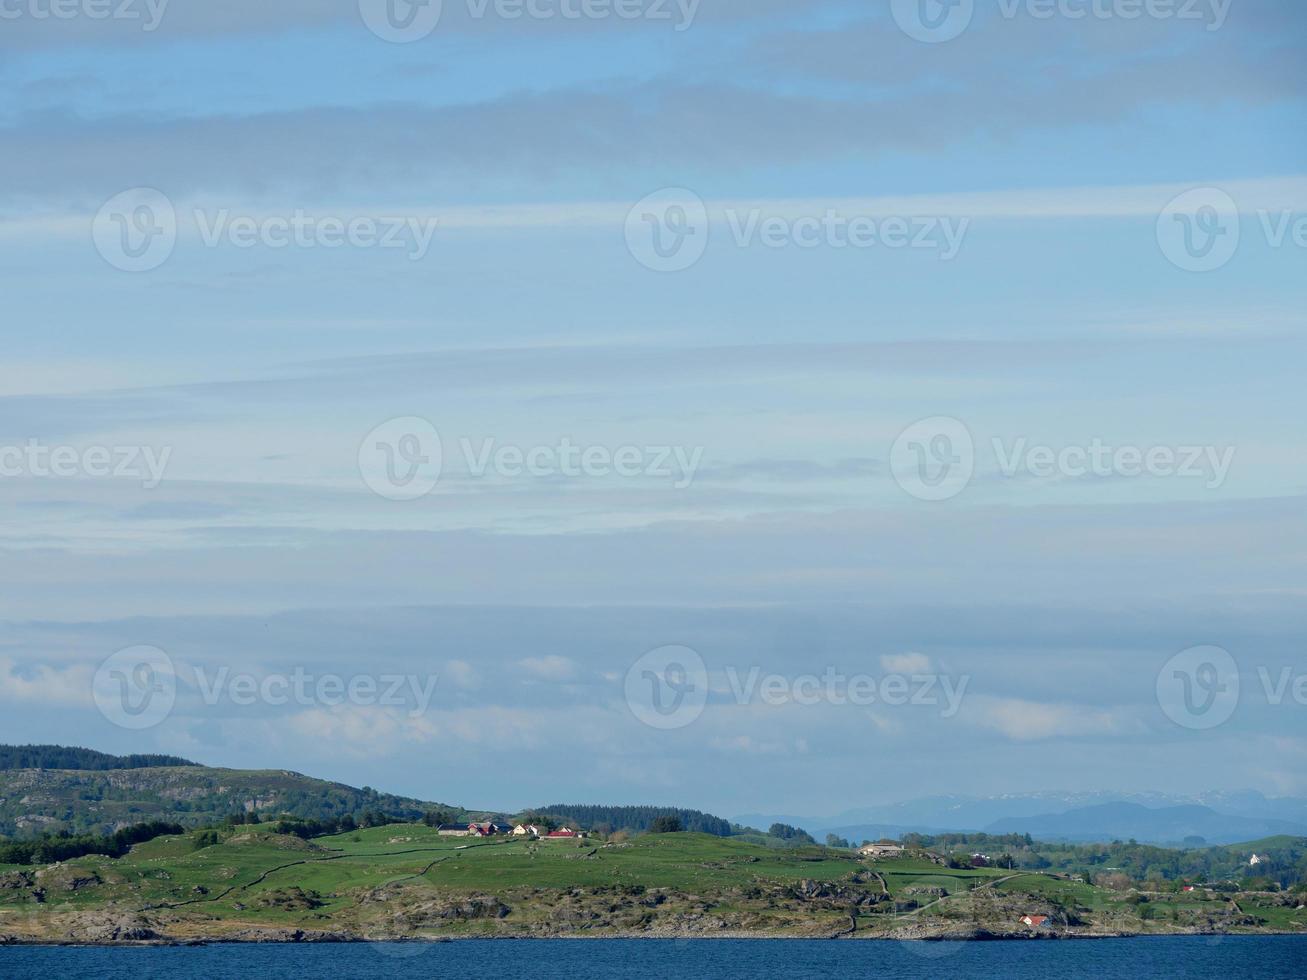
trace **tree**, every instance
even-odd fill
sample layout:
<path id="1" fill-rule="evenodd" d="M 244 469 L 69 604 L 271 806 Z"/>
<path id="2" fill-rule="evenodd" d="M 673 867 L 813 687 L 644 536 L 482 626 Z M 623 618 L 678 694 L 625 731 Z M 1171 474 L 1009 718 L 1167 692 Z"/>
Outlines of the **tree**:
<path id="1" fill-rule="evenodd" d="M 851 845 L 849 841 L 832 833 L 826 834 L 826 846 L 833 848 L 849 849 Z"/>
<path id="2" fill-rule="evenodd" d="M 669 815 L 655 817 L 650 825 L 650 833 L 657 834 L 682 833 L 683 826 L 679 817 Z"/>
<path id="3" fill-rule="evenodd" d="M 807 843 L 815 843 L 814 839 L 803 829 L 780 823 L 775 823 L 769 828 L 768 835 L 785 840 L 792 840 Z"/>

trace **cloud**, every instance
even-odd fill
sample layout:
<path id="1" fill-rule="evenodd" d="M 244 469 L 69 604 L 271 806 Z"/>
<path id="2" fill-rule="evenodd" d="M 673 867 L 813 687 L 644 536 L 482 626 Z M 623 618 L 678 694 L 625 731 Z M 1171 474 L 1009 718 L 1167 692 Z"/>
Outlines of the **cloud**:
<path id="1" fill-rule="evenodd" d="M 74 706 L 89 708 L 92 703 L 92 685 L 94 671 L 90 666 L 73 665 L 61 667 L 39 662 L 21 663 L 9 657 L 0 657 L 0 700 L 15 704 L 22 703 L 48 707 L 59 706 Z"/>
<path id="2" fill-rule="evenodd" d="M 932 671 L 931 657 L 920 653 L 906 653 L 904 654 L 893 654 L 881 656 L 880 661 L 883 669 L 890 673 L 913 675 L 925 675 Z"/>
<path id="3" fill-rule="evenodd" d="M 445 676 L 457 687 L 464 690 L 475 690 L 481 686 L 481 679 L 477 670 L 470 664 L 465 661 L 456 659 L 447 661 L 444 666 Z"/>
<path id="4" fill-rule="evenodd" d="M 542 657 L 533 657 L 520 660 L 517 664 L 522 670 L 538 678 L 555 681 L 566 680 L 575 674 L 577 666 L 575 662 L 569 658 L 557 655 L 550 655 Z"/>
<path id="5" fill-rule="evenodd" d="M 407 747 L 428 744 L 439 736 L 438 728 L 425 716 L 413 717 L 403 709 L 346 705 L 336 705 L 311 709 L 292 715 L 287 723 L 290 731 L 304 738 L 327 742 L 346 753 L 361 757 L 380 752 L 395 752 Z"/>
<path id="6" fill-rule="evenodd" d="M 961 714 L 1018 742 L 1073 737 L 1113 737 L 1144 732 L 1143 726 L 1114 709 L 1103 709 L 1070 704 L 1036 702 L 1012 698 L 996 698 L 981 696 L 968 700 Z"/>

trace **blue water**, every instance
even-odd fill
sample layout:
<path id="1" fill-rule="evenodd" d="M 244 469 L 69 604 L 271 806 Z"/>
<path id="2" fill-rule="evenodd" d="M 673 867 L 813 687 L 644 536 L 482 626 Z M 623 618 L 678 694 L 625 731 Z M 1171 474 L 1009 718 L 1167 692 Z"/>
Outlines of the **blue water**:
<path id="1" fill-rule="evenodd" d="M 696 980 L 744 980 L 775 976 L 795 980 L 829 980 L 834 977 L 923 978 L 978 976 L 1008 980 L 1043 980 L 1048 977 L 1137 978 L 1201 977 L 1240 978 L 1307 978 L 1307 937 L 1142 938 L 1114 940 L 924 944 L 862 941 L 627 941 L 623 940 L 471 941 L 426 945 L 226 946 L 180 948 L 0 948 L 0 978 L 77 977 L 117 980 L 237 978 L 241 980 L 406 977 L 578 980 L 585 978 L 692 978 Z"/>

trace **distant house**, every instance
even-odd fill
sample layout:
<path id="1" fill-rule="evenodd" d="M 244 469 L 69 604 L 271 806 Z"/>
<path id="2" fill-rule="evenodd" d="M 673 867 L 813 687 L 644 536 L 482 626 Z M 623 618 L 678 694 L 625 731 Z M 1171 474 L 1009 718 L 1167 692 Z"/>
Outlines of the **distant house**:
<path id="1" fill-rule="evenodd" d="M 442 824 L 436 829 L 439 836 L 466 837 L 471 835 L 471 831 L 468 825 L 458 824 Z"/>
<path id="2" fill-rule="evenodd" d="M 1191 893 L 1195 891 L 1195 886 L 1191 885 L 1186 885 L 1182 887 L 1182 891 L 1186 893 Z"/>
<path id="3" fill-rule="evenodd" d="M 879 858 L 902 856 L 905 852 L 905 848 L 898 844 L 878 844 L 866 844 L 859 849 L 859 854 L 864 857 Z"/>
<path id="4" fill-rule="evenodd" d="M 971 856 L 971 863 L 972 867 L 979 868 L 989 867 L 991 861 L 990 857 L 984 854 L 976 853 Z"/>
<path id="5" fill-rule="evenodd" d="M 587 836 L 584 832 L 576 831 L 564 828 L 564 829 L 555 830 L 550 832 L 546 835 L 546 839 L 583 839 Z"/>
<path id="6" fill-rule="evenodd" d="M 1050 928 L 1052 924 L 1050 916 L 1046 915 L 1027 914 L 1020 919 L 1021 923 L 1032 928 Z"/>
<path id="7" fill-rule="evenodd" d="M 486 837 L 509 833 L 509 828 L 489 821 L 471 823 L 467 827 L 468 836 Z"/>
<path id="8" fill-rule="evenodd" d="M 523 825 L 519 824 L 513 828 L 512 833 L 515 836 L 522 837 L 527 836 L 537 838 L 543 835 L 541 829 L 533 825 Z"/>
<path id="9" fill-rule="evenodd" d="M 1264 859 L 1260 857 L 1254 853 L 1249 861 L 1249 865 L 1252 867 L 1262 864 Z"/>

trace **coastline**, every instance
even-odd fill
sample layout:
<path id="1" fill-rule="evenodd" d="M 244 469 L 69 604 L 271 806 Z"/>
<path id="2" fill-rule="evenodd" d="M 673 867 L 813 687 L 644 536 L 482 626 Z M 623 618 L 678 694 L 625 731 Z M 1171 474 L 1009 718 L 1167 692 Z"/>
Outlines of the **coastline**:
<path id="1" fill-rule="evenodd" d="M 695 932 L 590 932 L 549 935 L 505 934 L 393 937 L 356 935 L 348 932 L 305 930 L 268 930 L 264 935 L 250 935 L 249 931 L 227 935 L 110 940 L 90 940 L 26 938 L 0 934 L 0 950 L 9 947 L 81 948 L 175 948 L 220 946 L 299 945 L 408 945 L 417 946 L 475 942 L 520 942 L 529 943 L 627 941 L 651 942 L 719 941 L 788 942 L 893 942 L 919 944 L 974 943 L 996 942 L 1005 943 L 1085 941 L 1135 939 L 1291 937 L 1307 935 L 1299 931 L 1285 930 L 1133 932 L 1129 931 L 1031 932 L 1003 932 L 981 929 L 920 936 L 897 935 L 892 932 L 870 932 L 823 935 L 749 931 Z"/>

